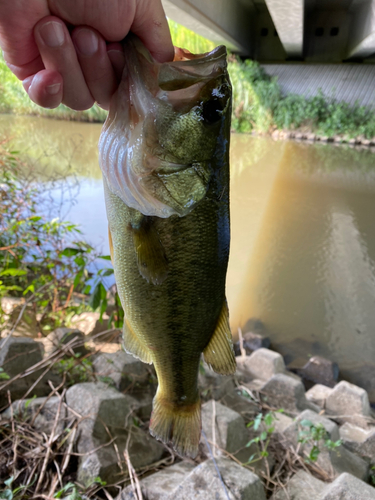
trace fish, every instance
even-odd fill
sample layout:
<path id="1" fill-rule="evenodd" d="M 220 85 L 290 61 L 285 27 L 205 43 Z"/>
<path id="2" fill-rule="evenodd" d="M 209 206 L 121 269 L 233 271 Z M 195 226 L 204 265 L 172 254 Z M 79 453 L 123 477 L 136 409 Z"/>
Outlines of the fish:
<path id="1" fill-rule="evenodd" d="M 99 163 L 102 171 L 109 231 L 110 250 L 118 292 L 124 311 L 123 346 L 126 351 L 142 361 L 154 365 L 158 380 L 149 427 L 150 434 L 162 442 L 170 444 L 179 455 L 195 458 L 198 452 L 201 432 L 201 405 L 198 384 L 199 369 L 202 353 L 205 361 L 215 372 L 225 375 L 234 374 L 236 367 L 225 290 L 230 241 L 229 194 L 229 159 L 231 100 L 232 91 L 227 69 L 226 47 L 220 46 L 208 53 L 195 55 L 183 49 L 176 48 L 174 62 L 158 63 L 138 38 L 132 35 L 124 40 L 125 66 L 120 84 L 110 103 L 109 112 L 99 140 Z"/>

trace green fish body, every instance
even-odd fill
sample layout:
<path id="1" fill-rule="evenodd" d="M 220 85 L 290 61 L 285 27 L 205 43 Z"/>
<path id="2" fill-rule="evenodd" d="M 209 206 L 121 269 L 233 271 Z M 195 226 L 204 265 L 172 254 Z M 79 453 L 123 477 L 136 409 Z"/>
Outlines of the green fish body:
<path id="1" fill-rule="evenodd" d="M 202 351 L 207 363 L 217 372 L 223 374 L 234 373 L 236 366 L 229 326 L 225 292 L 225 283 L 230 241 L 229 210 L 229 154 L 231 87 L 227 73 L 225 47 L 220 47 L 211 53 L 197 56 L 179 50 L 175 62 L 160 64 L 154 61 L 139 40 L 133 37 L 126 43 L 125 52 L 127 60 L 122 83 L 112 101 L 108 118 L 103 130 L 99 146 L 109 226 L 110 245 L 118 292 L 125 312 L 124 329 L 124 349 L 145 362 L 154 364 L 159 382 L 150 423 L 150 433 L 165 443 L 171 442 L 177 453 L 193 457 L 197 455 L 201 429 L 200 404 L 198 385 L 199 365 Z"/>

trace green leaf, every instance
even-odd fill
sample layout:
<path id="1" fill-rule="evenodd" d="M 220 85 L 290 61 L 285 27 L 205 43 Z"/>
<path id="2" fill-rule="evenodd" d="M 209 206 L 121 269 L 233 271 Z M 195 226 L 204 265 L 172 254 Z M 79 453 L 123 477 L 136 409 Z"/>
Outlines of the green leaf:
<path id="1" fill-rule="evenodd" d="M 254 429 L 255 431 L 258 430 L 259 427 L 261 423 L 263 415 L 261 414 L 263 413 L 260 413 L 255 417 L 254 422 Z"/>
<path id="2" fill-rule="evenodd" d="M 265 431 L 263 431 L 260 435 L 260 439 L 261 441 L 265 441 L 267 438 L 268 433 Z"/>
<path id="3" fill-rule="evenodd" d="M 0 271 L 0 276 L 22 276 L 27 274 L 27 271 L 19 269 L 11 268 L 9 269 L 7 269 L 1 272 Z"/>
<path id="4" fill-rule="evenodd" d="M 12 490 L 8 489 L 4 489 L 6 490 L 0 491 L 0 499 L 8 500 L 12 500 L 13 498 L 13 494 Z"/>
<path id="5" fill-rule="evenodd" d="M 59 253 L 59 257 L 65 256 L 66 257 L 71 257 L 83 252 L 85 251 L 79 248 L 66 247 L 64 250 Z"/>
<path id="6" fill-rule="evenodd" d="M 99 256 L 98 258 L 105 260 L 109 260 L 109 261 L 111 260 L 111 256 L 109 255 L 105 255 L 107 256 Z"/>
<path id="7" fill-rule="evenodd" d="M 320 448 L 314 445 L 309 454 L 309 459 L 314 462 L 315 461 L 317 460 L 320 453 Z"/>
<path id="8" fill-rule="evenodd" d="M 83 274 L 83 270 L 80 270 L 76 275 L 74 281 L 74 288 L 76 288 L 79 284 L 82 278 Z"/>
<path id="9" fill-rule="evenodd" d="M 96 310 L 100 305 L 104 295 L 105 298 L 106 296 L 106 291 L 104 286 L 100 281 L 96 286 L 90 298 L 89 303 L 93 310 Z"/>
<path id="10" fill-rule="evenodd" d="M 33 293 L 35 292 L 35 288 L 34 284 L 30 284 L 23 292 L 23 295 L 25 295 L 29 292 Z"/>
<path id="11" fill-rule="evenodd" d="M 246 447 L 250 447 L 251 445 L 255 443 L 259 443 L 260 438 L 258 437 L 256 437 L 252 439 L 246 444 Z"/>
<path id="12" fill-rule="evenodd" d="M 40 216 L 33 216 L 29 218 L 29 221 L 36 222 L 37 222 L 43 218 Z"/>
<path id="13" fill-rule="evenodd" d="M 5 485 L 9 487 L 7 488 L 10 488 L 13 482 L 14 478 L 14 476 L 11 476 L 10 478 L 5 481 L 4 482 Z"/>
<path id="14" fill-rule="evenodd" d="M 85 265 L 85 259 L 81 256 L 83 255 L 78 255 L 74 260 L 75 264 L 76 264 L 81 267 Z"/>
<path id="15" fill-rule="evenodd" d="M 28 399 L 25 403 L 25 409 L 29 408 L 28 407 L 34 399 L 36 399 L 37 396 L 35 394 L 32 398 Z"/>
<path id="16" fill-rule="evenodd" d="M 267 427 L 270 427 L 272 424 L 274 420 L 274 418 L 272 414 L 271 413 L 267 413 L 264 417 L 264 421 Z"/>
<path id="17" fill-rule="evenodd" d="M 310 428 L 313 427 L 314 424 L 309 420 L 305 419 L 303 419 L 300 423 L 301 426 Z"/>
<path id="18" fill-rule="evenodd" d="M 105 277 L 114 274 L 114 270 L 111 268 L 107 268 L 103 270 L 102 275 L 103 276 Z"/>

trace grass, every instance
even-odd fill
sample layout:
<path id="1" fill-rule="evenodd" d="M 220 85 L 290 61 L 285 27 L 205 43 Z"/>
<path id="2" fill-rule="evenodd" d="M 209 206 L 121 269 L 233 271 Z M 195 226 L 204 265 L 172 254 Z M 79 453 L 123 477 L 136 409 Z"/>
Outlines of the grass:
<path id="1" fill-rule="evenodd" d="M 237 132 L 271 133 L 275 130 L 300 131 L 327 137 L 341 136 L 345 140 L 357 137 L 371 139 L 375 137 L 375 111 L 357 104 L 352 106 L 319 92 L 316 96 L 308 98 L 294 94 L 283 95 L 277 78 L 268 76 L 259 64 L 251 60 L 242 61 L 230 54 L 228 67 L 233 87 L 233 104 L 232 129 Z M 43 109 L 31 102 L 24 91 L 21 84 L 8 68 L 2 58 L 0 58 L 0 113 L 10 113 L 34 115 L 61 119 L 94 122 L 104 122 L 107 113 L 96 105 L 88 111 L 75 112 L 62 105 L 53 110 Z M 213 42 L 202 37 L 175 22 L 168 20 L 174 45 L 185 48 L 195 53 L 203 53 L 211 50 L 216 46 Z"/>

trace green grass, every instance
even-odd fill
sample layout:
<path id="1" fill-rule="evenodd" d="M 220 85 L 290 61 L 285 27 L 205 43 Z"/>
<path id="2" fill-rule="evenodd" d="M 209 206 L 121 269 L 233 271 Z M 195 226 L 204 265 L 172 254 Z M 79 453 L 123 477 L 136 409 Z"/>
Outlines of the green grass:
<path id="1" fill-rule="evenodd" d="M 314 97 L 308 98 L 296 94 L 282 95 L 277 79 L 266 74 L 259 64 L 251 60 L 242 61 L 230 54 L 228 67 L 233 87 L 233 104 L 232 129 L 238 132 L 246 132 L 269 133 L 275 130 L 299 130 L 306 133 L 310 132 L 329 137 L 340 135 L 345 139 L 361 136 L 369 139 L 375 137 L 375 111 L 357 104 L 353 106 L 320 93 Z M 103 122 L 107 114 L 96 105 L 88 111 L 76 112 L 62 105 L 53 110 L 43 109 L 31 102 L 24 91 L 22 85 L 10 71 L 1 56 L 0 61 L 0 113 L 29 114 L 68 120 Z M 211 50 L 216 46 L 213 42 L 202 37 L 175 22 L 168 20 L 174 45 L 185 48 L 195 53 L 203 53 Z"/>

